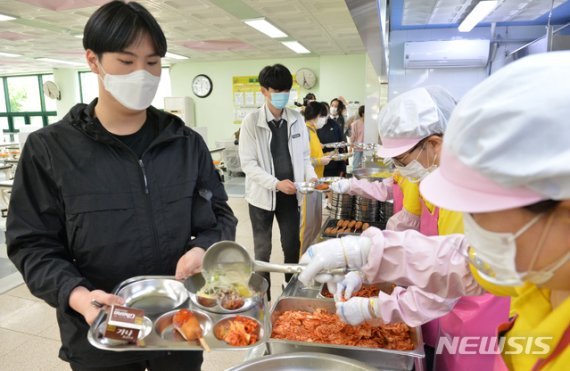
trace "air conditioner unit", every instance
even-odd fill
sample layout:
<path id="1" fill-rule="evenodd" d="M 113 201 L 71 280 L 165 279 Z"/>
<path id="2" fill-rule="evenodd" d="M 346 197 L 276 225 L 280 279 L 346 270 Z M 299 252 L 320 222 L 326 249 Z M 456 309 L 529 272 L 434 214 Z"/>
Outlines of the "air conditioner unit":
<path id="1" fill-rule="evenodd" d="M 404 65 L 406 69 L 433 68 L 483 67 L 487 65 L 490 49 L 490 40 L 464 40 L 435 41 L 415 42 L 406 42 L 404 48 Z"/>

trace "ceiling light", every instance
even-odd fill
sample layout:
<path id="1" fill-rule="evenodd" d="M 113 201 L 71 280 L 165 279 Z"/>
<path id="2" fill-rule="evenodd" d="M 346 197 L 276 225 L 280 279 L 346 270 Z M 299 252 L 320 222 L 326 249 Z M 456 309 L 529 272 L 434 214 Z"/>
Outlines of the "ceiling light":
<path id="1" fill-rule="evenodd" d="M 174 59 L 182 60 L 189 59 L 189 57 L 168 52 L 166 52 L 165 57 L 165 58 Z"/>
<path id="2" fill-rule="evenodd" d="M 263 18 L 258 18 L 256 19 L 243 20 L 246 24 L 267 35 L 272 38 L 283 38 L 289 36 L 283 32 L 275 26 Z"/>
<path id="3" fill-rule="evenodd" d="M 62 64 L 64 64 L 76 66 L 85 66 L 85 64 L 84 63 L 80 63 L 68 61 L 61 60 L 49 58 L 36 58 L 36 60 L 55 63 Z"/>
<path id="4" fill-rule="evenodd" d="M 458 28 L 459 32 L 468 32 L 472 30 L 475 26 L 485 18 L 496 8 L 498 1 L 480 1 L 465 18 L 461 23 Z"/>
<path id="5" fill-rule="evenodd" d="M 83 34 L 77 34 L 75 35 L 72 36 L 79 39 L 83 39 Z"/>
<path id="6" fill-rule="evenodd" d="M 0 53 L 0 57 L 20 57 L 23 55 L 10 53 L 1 52 Z"/>
<path id="7" fill-rule="evenodd" d="M 16 19 L 15 17 L 10 16 L 2 14 L 0 14 L 0 21 L 8 21 Z"/>
<path id="8" fill-rule="evenodd" d="M 297 41 L 286 41 L 288 42 L 283 42 L 281 43 L 295 52 L 299 54 L 303 54 L 312 53 Z"/>

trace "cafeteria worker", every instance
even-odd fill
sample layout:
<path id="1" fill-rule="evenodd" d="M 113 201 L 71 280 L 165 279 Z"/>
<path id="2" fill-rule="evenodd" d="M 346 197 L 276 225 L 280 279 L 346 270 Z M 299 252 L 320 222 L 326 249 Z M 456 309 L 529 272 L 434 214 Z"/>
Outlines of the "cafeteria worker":
<path id="1" fill-rule="evenodd" d="M 570 115 L 570 52 L 553 52 L 526 57 L 503 68 L 469 91 L 463 98 L 452 115 L 443 143 L 440 166 L 422 181 L 420 191 L 427 200 L 439 207 L 463 212 L 465 235 L 425 236 L 415 231 L 395 232 L 370 228 L 359 237 L 350 236 L 327 241 L 311 246 L 300 261 L 308 265 L 299 278 L 304 284 L 315 278 L 322 281 L 331 276 L 316 276 L 321 269 L 346 266 L 363 272 L 368 282 L 393 282 L 408 288 L 397 287 L 392 294 L 397 300 L 388 301 L 383 293 L 374 299 L 352 298 L 345 303 L 337 302 L 337 314 L 346 322 L 357 323 L 379 319 L 385 322 L 402 321 L 401 305 L 412 290 L 449 298 L 478 295 L 486 291 L 496 295 L 511 295 L 511 311 L 515 313 L 511 320 L 498 327 L 498 334 L 506 338 L 493 370 L 566 370 L 570 364 L 570 128 L 567 119 Z"/>
<path id="2" fill-rule="evenodd" d="M 403 175 L 413 184 L 419 183 L 431 172 L 439 166 L 443 138 L 451 113 L 456 105 L 455 100 L 447 90 L 439 86 L 429 86 L 413 89 L 405 92 L 389 102 L 380 112 L 378 127 L 382 145 L 379 151 L 383 155 L 392 159 L 398 172 Z M 434 300 L 433 296 L 425 296 L 422 291 L 412 302 L 422 306 L 422 319 L 413 312 L 414 319 L 404 318 L 409 325 L 422 324 L 422 336 L 425 344 L 437 349 L 439 337 L 464 339 L 474 336 L 490 336 L 494 334 L 498 325 L 509 318 L 509 298 L 495 296 L 487 293 L 483 295 L 463 297 L 458 301 Z M 461 212 L 436 207 L 420 197 L 421 210 L 419 231 L 426 236 L 463 234 L 463 216 Z M 454 370 L 460 367 L 465 371 L 476 371 L 490 368 L 494 362 L 494 355 L 450 354 L 445 350 L 435 356 L 435 364 L 438 369 Z M 359 272 L 350 272 L 337 287 L 336 297 L 349 299 L 352 293 L 361 287 L 362 277 Z M 374 183 L 360 181 L 352 181 L 356 188 L 366 189 L 375 188 Z"/>

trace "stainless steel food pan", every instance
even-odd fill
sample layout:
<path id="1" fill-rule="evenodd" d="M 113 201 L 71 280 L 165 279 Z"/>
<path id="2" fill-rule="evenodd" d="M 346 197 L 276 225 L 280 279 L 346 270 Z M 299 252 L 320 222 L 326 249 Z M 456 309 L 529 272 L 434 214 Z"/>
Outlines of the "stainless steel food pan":
<path id="1" fill-rule="evenodd" d="M 358 360 L 375 367 L 391 370 L 412 370 L 415 359 L 425 357 L 423 346 L 423 341 L 420 327 L 412 329 L 412 340 L 414 344 L 414 349 L 409 351 L 405 351 L 327 344 L 293 341 L 269 338 L 268 345 L 271 354 L 278 354 L 298 352 L 314 352 L 334 354 Z M 335 313 L 335 302 L 329 300 L 293 297 L 281 297 L 274 306 L 271 315 L 271 327 L 282 312 L 289 310 L 298 310 L 312 312 L 319 307 L 331 313 Z"/>
<path id="2" fill-rule="evenodd" d="M 262 370 L 283 371 L 295 371 L 304 370 L 309 371 L 313 370 L 342 371 L 372 371 L 377 369 L 358 361 L 344 357 L 329 354 L 325 355 L 321 353 L 299 352 L 301 353 L 281 354 L 266 356 L 252 360 L 228 369 L 227 371 L 258 371 Z"/>

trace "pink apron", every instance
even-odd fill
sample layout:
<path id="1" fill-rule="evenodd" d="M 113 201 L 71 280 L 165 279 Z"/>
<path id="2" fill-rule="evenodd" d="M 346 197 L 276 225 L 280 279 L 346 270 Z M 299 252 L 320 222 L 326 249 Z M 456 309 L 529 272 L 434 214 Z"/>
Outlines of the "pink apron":
<path id="1" fill-rule="evenodd" d="M 439 235 L 438 228 L 439 212 L 439 208 L 436 207 L 433 214 L 431 214 L 423 199 L 420 198 L 421 207 L 420 224 L 420 233 L 421 233 L 427 236 L 435 236 Z M 422 334 L 424 341 L 428 346 L 435 347 L 437 343 L 437 338 L 439 334 L 439 318 L 422 325 Z"/>
<path id="2" fill-rule="evenodd" d="M 392 190 L 393 192 L 393 214 L 395 214 L 403 209 L 403 200 L 404 196 L 402 191 L 398 184 L 394 181 Z"/>
<path id="3" fill-rule="evenodd" d="M 446 336 L 451 343 L 453 337 L 480 336 L 486 336 L 491 337 L 495 336 L 497 327 L 508 320 L 510 305 L 510 297 L 497 297 L 490 294 L 479 296 L 465 296 L 458 301 L 451 312 L 440 318 L 422 325 L 422 333 L 426 344 L 437 349 L 437 340 Z M 492 370 L 496 361 L 496 354 L 470 354 L 464 355 L 447 353 L 447 348 L 443 347 L 443 354 L 436 354 L 434 370 L 453 370 L 472 371 Z M 439 213 L 439 208 L 435 208 L 433 214 L 428 209 L 423 199 L 420 199 L 422 209 L 420 219 L 420 232 L 428 236 L 434 236 L 439 235 L 438 227 Z"/>

